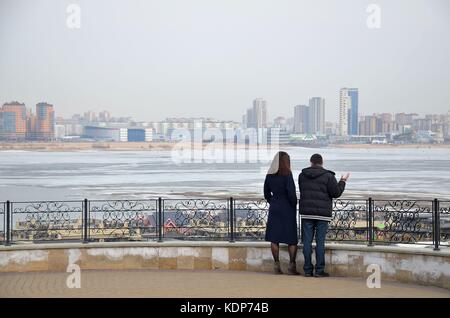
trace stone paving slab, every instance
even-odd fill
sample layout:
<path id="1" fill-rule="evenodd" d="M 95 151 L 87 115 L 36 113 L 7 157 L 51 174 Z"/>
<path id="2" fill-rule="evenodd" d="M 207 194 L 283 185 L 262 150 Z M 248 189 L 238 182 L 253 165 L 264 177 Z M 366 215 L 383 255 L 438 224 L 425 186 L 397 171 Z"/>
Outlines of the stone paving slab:
<path id="1" fill-rule="evenodd" d="M 368 289 L 364 279 L 335 277 L 325 278 L 307 278 L 300 276 L 277 275 L 266 273 L 244 272 L 237 271 L 147 270 L 82 270 L 81 275 L 81 289 L 69 289 L 65 283 L 69 273 L 59 272 L 0 273 L 0 297 L 176 297 L 241 297 L 245 298 L 268 297 L 413 297 L 450 297 L 450 291 L 446 289 L 392 282 L 382 282 L 381 289 Z"/>

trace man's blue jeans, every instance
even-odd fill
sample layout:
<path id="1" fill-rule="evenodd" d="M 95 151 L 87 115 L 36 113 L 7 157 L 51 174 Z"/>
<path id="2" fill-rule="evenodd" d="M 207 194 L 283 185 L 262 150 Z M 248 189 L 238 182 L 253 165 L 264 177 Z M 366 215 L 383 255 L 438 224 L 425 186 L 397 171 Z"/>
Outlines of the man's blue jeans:
<path id="1" fill-rule="evenodd" d="M 315 235 L 316 245 L 316 258 L 315 273 L 323 273 L 325 268 L 325 240 L 328 227 L 328 221 L 319 220 L 313 219 L 302 219 L 301 222 L 303 250 L 304 260 L 304 273 L 313 273 L 313 266 L 311 261 L 312 249 L 312 243 Z"/>

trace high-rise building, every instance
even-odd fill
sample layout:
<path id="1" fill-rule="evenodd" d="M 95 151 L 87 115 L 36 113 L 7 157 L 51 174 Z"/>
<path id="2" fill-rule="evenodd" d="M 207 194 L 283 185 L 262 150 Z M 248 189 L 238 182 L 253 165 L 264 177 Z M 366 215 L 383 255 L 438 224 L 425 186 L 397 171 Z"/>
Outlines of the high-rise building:
<path id="1" fill-rule="evenodd" d="M 5 103 L 2 107 L 0 111 L 0 139 L 17 140 L 22 140 L 26 138 L 27 130 L 27 117 L 25 104 L 17 102 L 13 102 L 9 103 Z"/>
<path id="2" fill-rule="evenodd" d="M 427 131 L 432 131 L 432 119 L 428 118 L 418 118 L 413 120 L 413 129 L 416 131 L 422 130 Z"/>
<path id="3" fill-rule="evenodd" d="M 91 111 L 87 111 L 89 112 L 85 112 L 83 118 L 85 122 L 95 122 L 97 120 L 96 113 Z"/>
<path id="4" fill-rule="evenodd" d="M 298 105 L 294 107 L 294 133 L 303 134 L 305 134 L 309 132 L 309 107 L 305 105 Z"/>
<path id="5" fill-rule="evenodd" d="M 370 115 L 364 116 L 364 121 L 359 122 L 359 134 L 362 135 L 370 136 L 377 135 L 378 131 L 377 130 L 379 119 L 376 114 L 372 114 L 374 115 Z"/>
<path id="6" fill-rule="evenodd" d="M 54 138 L 55 132 L 55 116 L 54 112 L 53 105 L 44 102 L 36 104 L 36 128 L 34 136 L 36 139 L 40 139 L 49 140 Z"/>
<path id="7" fill-rule="evenodd" d="M 396 113 L 395 116 L 395 121 L 397 125 L 411 125 L 413 124 L 413 120 L 419 115 L 415 113 Z"/>
<path id="8" fill-rule="evenodd" d="M 349 119 L 349 127 L 348 127 L 350 136 L 351 135 L 357 135 L 358 133 L 358 103 L 359 105 L 358 96 L 358 89 L 356 88 L 349 88 L 348 90 L 348 94 L 351 100 L 351 107 Z"/>
<path id="9" fill-rule="evenodd" d="M 391 133 L 395 131 L 395 127 L 392 114 L 390 113 L 380 113 L 379 118 L 377 126 L 377 134 L 386 134 Z"/>
<path id="10" fill-rule="evenodd" d="M 245 127 L 248 128 L 253 127 L 254 125 L 254 121 L 253 108 L 248 108 L 250 109 L 247 109 L 245 116 L 244 114 L 246 122 Z"/>
<path id="11" fill-rule="evenodd" d="M 342 136 L 351 135 L 357 135 L 358 133 L 358 88 L 341 88 L 340 93 L 340 102 L 339 117 L 340 133 Z"/>
<path id="12" fill-rule="evenodd" d="M 261 98 L 258 98 L 253 101 L 253 107 L 248 109 L 246 115 L 247 124 L 247 128 L 267 128 L 267 104 L 265 100 Z"/>
<path id="13" fill-rule="evenodd" d="M 286 120 L 286 130 L 290 132 L 294 132 L 294 117 L 288 117 Z"/>
<path id="14" fill-rule="evenodd" d="M 103 111 L 99 112 L 99 120 L 105 122 L 106 122 L 110 121 L 111 117 L 111 116 L 110 112 L 106 111 Z"/>
<path id="15" fill-rule="evenodd" d="M 379 114 L 375 113 L 371 115 L 360 116 L 359 125 L 359 135 L 371 136 L 378 135 L 385 135 L 390 134 L 396 131 L 395 125 L 392 119 L 393 117 L 391 113 L 383 113 Z"/>
<path id="16" fill-rule="evenodd" d="M 309 123 L 308 132 L 314 134 L 325 134 L 325 100 L 320 97 L 314 97 L 309 100 Z"/>
<path id="17" fill-rule="evenodd" d="M 38 103 L 36 106 L 36 114 L 34 115 L 31 110 L 26 108 L 24 103 L 12 102 L 10 103 L 5 103 L 0 109 L 0 139 L 9 140 L 23 140 L 27 139 L 32 140 L 50 140 L 55 138 L 55 116 L 53 106 L 47 103 Z"/>
<path id="18" fill-rule="evenodd" d="M 339 133 L 339 127 L 338 123 L 330 122 L 326 122 L 325 125 L 326 126 L 325 130 L 325 134 L 329 136 L 334 135 L 338 135 Z"/>
<path id="19" fill-rule="evenodd" d="M 298 105 L 294 107 L 294 133 L 305 134 L 325 134 L 325 100 L 320 97 L 314 97 L 309 100 L 309 106 L 305 105 Z"/>
<path id="20" fill-rule="evenodd" d="M 348 95 L 347 89 L 343 88 L 340 90 L 339 107 L 339 134 L 342 136 L 347 136 L 348 134 L 348 111 L 351 107 L 351 100 L 349 96 Z"/>
<path id="21" fill-rule="evenodd" d="M 26 120 L 27 124 L 27 129 L 26 138 L 31 140 L 35 139 L 36 125 L 36 117 L 32 112 L 30 108 L 29 110 L 27 110 Z"/>
<path id="22" fill-rule="evenodd" d="M 281 128 L 285 129 L 286 127 L 286 118 L 282 116 L 279 116 L 275 118 L 273 123 L 273 127 L 280 128 Z"/>
<path id="23" fill-rule="evenodd" d="M 396 130 L 400 133 L 406 133 L 411 131 L 414 119 L 419 115 L 415 113 L 396 113 L 395 116 L 395 123 Z"/>

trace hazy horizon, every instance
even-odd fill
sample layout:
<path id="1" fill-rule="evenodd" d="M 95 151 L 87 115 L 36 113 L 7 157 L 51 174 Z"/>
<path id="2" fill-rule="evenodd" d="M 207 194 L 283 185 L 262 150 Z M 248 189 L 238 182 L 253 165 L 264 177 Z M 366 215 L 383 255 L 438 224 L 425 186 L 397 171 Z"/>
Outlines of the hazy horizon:
<path id="1" fill-rule="evenodd" d="M 33 108 L 37 102 L 46 101 L 55 105 L 56 115 L 65 117 L 90 110 L 94 111 L 109 110 L 115 116 L 131 116 L 138 120 L 161 120 L 167 117 L 210 117 L 238 121 L 256 97 L 267 99 L 269 118 L 282 116 L 291 117 L 295 105 L 308 103 L 309 97 L 320 96 L 326 99 L 326 120 L 337 122 L 340 87 L 359 87 L 359 113 L 383 112 L 447 113 L 450 109 L 450 0 L 332 1 L 301 1 L 227 0 L 105 1 L 0 0 L 0 39 L 2 46 L 0 61 L 0 104 L 16 100 Z M 81 7 L 81 29 L 71 29 L 66 26 L 66 7 L 73 2 Z M 368 29 L 366 7 L 373 2 L 381 7 L 381 29 Z"/>

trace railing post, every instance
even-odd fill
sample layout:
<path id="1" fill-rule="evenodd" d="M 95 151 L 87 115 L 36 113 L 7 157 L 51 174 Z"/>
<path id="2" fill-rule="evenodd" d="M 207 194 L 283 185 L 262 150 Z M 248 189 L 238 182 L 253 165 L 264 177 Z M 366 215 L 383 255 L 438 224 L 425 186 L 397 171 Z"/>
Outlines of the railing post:
<path id="1" fill-rule="evenodd" d="M 433 223 L 432 230 L 433 232 L 434 250 L 439 250 L 440 242 L 440 218 L 439 207 L 439 203 L 438 199 L 434 199 L 433 202 L 432 206 L 433 212 L 433 217 L 432 215 Z"/>
<path id="2" fill-rule="evenodd" d="M 234 206 L 234 201 L 233 197 L 230 197 L 229 200 L 229 222 L 230 228 L 229 226 L 230 231 L 229 236 L 229 242 L 233 243 L 235 242 L 235 238 L 234 227 L 235 223 Z"/>
<path id="3" fill-rule="evenodd" d="M 158 208 L 157 212 L 158 216 L 158 222 L 157 220 L 158 226 L 158 242 L 163 242 L 163 208 L 162 206 L 163 202 L 161 197 L 159 197 L 158 200 Z"/>
<path id="4" fill-rule="evenodd" d="M 89 241 L 89 236 L 88 238 L 89 232 L 89 204 L 88 199 L 84 199 L 83 204 L 83 243 L 88 243 Z"/>
<path id="5" fill-rule="evenodd" d="M 373 222 L 374 218 L 373 211 L 373 201 L 371 197 L 369 197 L 367 202 L 368 204 L 368 246 L 373 246 L 374 234 L 374 226 Z"/>
<path id="6" fill-rule="evenodd" d="M 6 224 L 5 230 L 6 238 L 5 245 L 7 246 L 11 245 L 11 241 L 12 237 L 11 232 L 11 202 L 8 200 L 6 203 Z"/>

